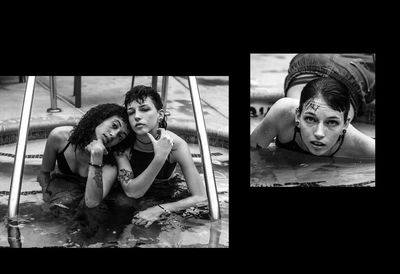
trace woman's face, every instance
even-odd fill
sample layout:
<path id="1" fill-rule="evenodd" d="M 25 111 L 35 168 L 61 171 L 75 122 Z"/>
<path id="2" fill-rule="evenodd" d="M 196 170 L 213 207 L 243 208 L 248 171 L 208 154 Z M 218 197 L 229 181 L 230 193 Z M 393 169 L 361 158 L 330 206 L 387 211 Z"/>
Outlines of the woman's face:
<path id="1" fill-rule="evenodd" d="M 129 121 L 132 128 L 134 132 L 138 135 L 142 135 L 148 133 L 154 133 L 158 129 L 159 119 L 162 114 L 162 110 L 157 110 L 151 98 L 147 96 L 141 104 L 136 101 L 131 102 L 127 107 L 127 111 L 129 116 Z"/>
<path id="2" fill-rule="evenodd" d="M 97 126 L 95 130 L 95 134 L 97 139 L 102 141 L 105 147 L 111 147 L 116 145 L 126 138 L 129 132 L 127 125 L 122 119 L 121 117 L 117 116 L 113 116 L 106 119 L 101 124 Z"/>
<path id="3" fill-rule="evenodd" d="M 323 98 L 321 96 L 314 98 L 304 104 L 301 115 L 297 114 L 297 118 L 299 122 L 300 130 L 303 142 L 311 153 L 318 156 L 330 154 L 332 148 L 336 143 L 340 135 L 343 134 L 343 129 L 347 128 L 348 122 L 345 123 L 344 118 L 344 112 L 337 111 L 328 106 Z"/>

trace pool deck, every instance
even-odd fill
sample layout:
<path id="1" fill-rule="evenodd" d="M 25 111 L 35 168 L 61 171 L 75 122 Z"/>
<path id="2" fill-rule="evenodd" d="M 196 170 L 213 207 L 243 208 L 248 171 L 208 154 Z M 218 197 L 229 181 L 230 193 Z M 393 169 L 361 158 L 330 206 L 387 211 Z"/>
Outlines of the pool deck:
<path id="1" fill-rule="evenodd" d="M 57 105 L 61 112 L 52 113 L 47 111 L 50 107 L 49 76 L 37 76 L 31 113 L 30 126 L 30 140 L 35 139 L 31 133 L 38 134 L 44 129 L 48 131 L 58 126 L 76 124 L 84 113 L 93 106 L 103 103 L 112 103 L 123 104 L 124 94 L 130 89 L 132 76 L 82 76 L 82 107 L 76 109 L 74 105 L 75 99 L 73 95 L 73 76 L 56 76 L 56 87 L 58 96 Z M 229 131 L 229 76 L 205 76 L 197 78 L 206 128 L 208 135 L 228 141 Z M 0 146 L 0 152 L 5 153 L 15 154 L 15 146 L 7 146 L 6 143 L 16 143 L 26 83 L 19 83 L 19 76 L 0 76 L 0 97 L 2 104 L 0 111 Z M 167 121 L 169 130 L 179 130 L 196 134 L 196 127 L 188 81 L 185 77 L 170 76 L 168 85 L 167 110 L 170 114 Z M 151 85 L 151 76 L 135 76 L 135 85 Z M 43 154 L 43 144 L 28 146 L 26 154 Z M 38 186 L 34 183 L 37 178 L 25 178 L 33 184 L 24 184 L 22 191 L 36 190 Z M 7 165 L 12 169 L 14 159 L 0 154 L 2 165 Z M 42 159 L 26 159 L 25 164 L 30 163 L 30 167 L 39 168 Z M 0 181 L 0 191 L 9 191 L 10 178 Z M 160 90 L 162 77 L 158 77 L 157 89 Z"/>

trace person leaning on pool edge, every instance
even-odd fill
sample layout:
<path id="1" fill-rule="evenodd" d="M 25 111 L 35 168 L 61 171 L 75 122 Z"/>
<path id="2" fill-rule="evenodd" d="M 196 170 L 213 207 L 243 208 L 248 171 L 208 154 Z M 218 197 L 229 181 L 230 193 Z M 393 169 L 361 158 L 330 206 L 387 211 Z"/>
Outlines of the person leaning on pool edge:
<path id="1" fill-rule="evenodd" d="M 50 205 L 51 212 L 57 216 L 62 212 L 75 214 L 77 209 L 80 216 L 87 214 L 92 215 L 86 217 L 99 217 L 105 206 L 102 202 L 109 192 L 117 176 L 117 166 L 112 153 L 117 149 L 124 150 L 123 141 L 131 132 L 125 108 L 116 104 L 102 104 L 92 108 L 84 114 L 76 126 L 63 126 L 54 128 L 50 133 L 47 139 L 40 172 L 37 178 L 43 192 L 43 200 Z"/>
<path id="2" fill-rule="evenodd" d="M 350 105 L 350 94 L 347 87 L 335 79 L 328 77 L 320 77 L 308 82 L 301 91 L 300 100 L 292 98 L 281 98 L 274 104 L 261 122 L 254 130 L 251 134 L 251 147 L 259 147 L 266 148 L 275 139 L 276 146 L 288 149 L 318 156 L 329 156 L 367 159 L 371 159 L 375 158 L 375 140 L 359 131 L 350 124 L 351 117 L 349 117 Z"/>
<path id="3" fill-rule="evenodd" d="M 118 164 L 118 180 L 128 200 L 136 200 L 142 198 L 147 198 L 153 195 L 159 200 L 159 196 L 164 196 L 164 203 L 152 204 L 140 209 L 133 220 L 133 224 L 142 225 L 148 227 L 165 213 L 183 210 L 190 207 L 206 203 L 207 198 L 204 184 L 194 163 L 187 143 L 181 137 L 166 129 L 167 125 L 162 103 L 160 96 L 156 90 L 151 87 L 139 85 L 128 91 L 125 96 L 125 105 L 129 118 L 130 125 L 136 136 L 131 139 L 130 147 L 123 153 L 115 153 L 115 157 Z M 177 164 L 181 167 L 187 188 L 186 196 L 174 199 L 170 196 L 176 196 L 174 192 L 167 189 L 173 189 L 179 174 L 174 172 Z"/>

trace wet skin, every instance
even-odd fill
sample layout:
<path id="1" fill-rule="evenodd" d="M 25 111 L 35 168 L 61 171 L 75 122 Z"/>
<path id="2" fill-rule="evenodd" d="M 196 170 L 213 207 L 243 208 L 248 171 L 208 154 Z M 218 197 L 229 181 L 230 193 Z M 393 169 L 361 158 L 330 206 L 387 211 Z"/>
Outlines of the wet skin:
<path id="1" fill-rule="evenodd" d="M 136 101 L 131 102 L 127 107 L 127 111 L 129 116 L 129 121 L 131 126 L 133 130 L 141 141 L 149 141 L 146 133 L 150 133 L 155 137 L 159 119 L 163 117 L 163 110 L 157 110 L 151 98 L 147 96 L 144 101 L 140 103 Z"/>
<path id="2" fill-rule="evenodd" d="M 315 97 L 304 105 L 301 115 L 297 111 L 296 119 L 299 123 L 301 138 L 301 145 L 306 147 L 312 154 L 319 156 L 326 155 L 330 155 L 337 146 L 336 146 L 338 139 L 343 133 L 343 129 L 347 129 L 349 122 L 344 120 L 344 112 L 341 112 L 334 110 L 328 106 L 322 97 Z"/>
<path id="3" fill-rule="evenodd" d="M 129 132 L 126 124 L 120 117 L 116 116 L 111 117 L 106 119 L 101 124 L 96 127 L 95 132 L 96 139 L 102 141 L 105 147 L 111 147 L 116 145 L 124 139 L 125 139 Z"/>

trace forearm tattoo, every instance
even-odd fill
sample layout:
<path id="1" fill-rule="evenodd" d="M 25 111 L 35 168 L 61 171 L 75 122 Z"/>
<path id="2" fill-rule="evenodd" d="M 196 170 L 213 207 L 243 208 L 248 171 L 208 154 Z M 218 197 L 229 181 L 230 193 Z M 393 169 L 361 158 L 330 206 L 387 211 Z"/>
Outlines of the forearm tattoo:
<path id="1" fill-rule="evenodd" d="M 98 188 L 102 188 L 103 187 L 102 176 L 102 168 L 96 167 L 95 170 L 95 174 L 93 178 L 95 180 L 96 184 L 96 185 Z"/>
<path id="2" fill-rule="evenodd" d="M 121 183 L 128 184 L 130 179 L 133 179 L 134 177 L 134 175 L 132 171 L 129 171 L 125 169 L 120 169 L 119 172 L 118 179 Z"/>

